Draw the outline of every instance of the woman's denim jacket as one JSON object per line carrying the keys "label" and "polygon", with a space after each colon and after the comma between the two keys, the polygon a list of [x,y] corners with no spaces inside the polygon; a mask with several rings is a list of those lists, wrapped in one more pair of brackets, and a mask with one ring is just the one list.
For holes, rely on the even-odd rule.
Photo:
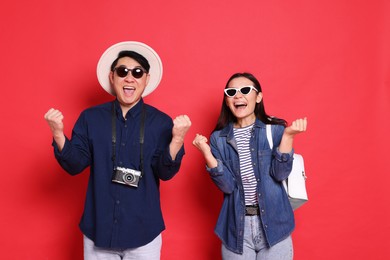
{"label": "woman's denim jacket", "polygon": [[[280,125],[272,125],[272,132],[274,147],[272,152],[267,140],[265,124],[256,119],[252,133],[250,144],[251,157],[257,184],[258,201],[260,210],[260,218],[268,245],[272,246],[289,236],[295,227],[293,212],[286,193],[281,182],[287,178],[292,168],[293,152],[289,153],[279,153],[278,148],[284,131],[284,127]],[[243,242],[245,211],[245,198],[241,176],[237,146],[233,133],[233,123],[220,130],[213,132],[210,138],[210,143],[212,152],[218,162],[217,168],[207,168],[213,181],[224,194],[223,204],[220,213],[215,229],[217,235],[228,249],[236,253],[243,253]]]}

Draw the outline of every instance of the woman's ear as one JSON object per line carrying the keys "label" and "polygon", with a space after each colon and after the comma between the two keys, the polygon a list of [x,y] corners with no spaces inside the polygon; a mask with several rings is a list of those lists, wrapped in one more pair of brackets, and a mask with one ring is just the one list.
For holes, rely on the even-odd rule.
{"label": "woman's ear", "polygon": [[262,99],[263,95],[262,96],[262,92],[259,92],[257,95],[256,99],[256,103],[260,103]]}

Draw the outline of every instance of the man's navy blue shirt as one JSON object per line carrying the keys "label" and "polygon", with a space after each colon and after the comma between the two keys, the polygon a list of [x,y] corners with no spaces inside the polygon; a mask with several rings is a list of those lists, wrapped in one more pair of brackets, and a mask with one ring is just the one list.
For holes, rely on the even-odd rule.
{"label": "man's navy blue shirt", "polygon": [[159,180],[170,180],[179,170],[184,151],[183,146],[173,161],[170,155],[169,150],[169,144],[172,138],[173,121],[169,116],[153,107],[144,103],[142,99],[129,111],[124,119],[119,104],[116,99],[116,155],[115,166],[140,170],[140,128],[142,105],[144,105],[146,113],[143,154],[144,166],[144,173],[137,187],[133,187],[112,182],[112,178],[114,166],[112,159],[112,145],[111,102],[103,104],[84,110],[80,115],[73,129],[71,139],[66,139],[65,145],[61,153],[53,141],[55,157],[60,164],[69,174],[74,175],[79,173],[89,166],[90,173],[83,215],[80,223],[80,227],[84,235],[94,241],[97,247],[122,249],[138,247],[149,243],[165,229],[160,203]]}

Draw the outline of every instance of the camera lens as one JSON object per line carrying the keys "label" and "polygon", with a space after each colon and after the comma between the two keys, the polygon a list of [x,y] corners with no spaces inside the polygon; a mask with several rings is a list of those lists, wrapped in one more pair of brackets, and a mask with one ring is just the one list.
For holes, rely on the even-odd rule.
{"label": "camera lens", "polygon": [[130,174],[128,173],[123,176],[124,181],[128,183],[132,183],[134,181],[134,177],[133,174]]}

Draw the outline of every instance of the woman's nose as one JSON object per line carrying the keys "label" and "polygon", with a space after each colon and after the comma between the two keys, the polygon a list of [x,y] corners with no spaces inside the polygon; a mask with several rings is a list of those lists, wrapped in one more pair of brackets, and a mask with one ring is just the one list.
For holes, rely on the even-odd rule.
{"label": "woman's nose", "polygon": [[237,91],[236,96],[235,94],[234,98],[239,98],[243,96],[245,96],[240,92],[242,91]]}

